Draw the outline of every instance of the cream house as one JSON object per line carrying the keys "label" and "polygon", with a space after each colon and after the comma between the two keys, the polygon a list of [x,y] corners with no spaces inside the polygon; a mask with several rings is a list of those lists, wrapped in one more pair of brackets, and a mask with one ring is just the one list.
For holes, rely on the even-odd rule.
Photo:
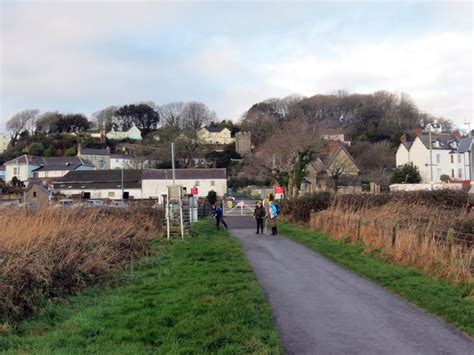
{"label": "cream house", "polygon": [[447,174],[452,180],[464,181],[462,180],[473,180],[474,175],[472,170],[473,166],[473,157],[472,150],[474,137],[459,138],[451,135],[432,135],[431,140],[431,150],[430,147],[430,139],[429,135],[422,135],[417,137],[411,142],[407,142],[402,135],[402,141],[397,150],[396,155],[396,165],[400,166],[408,163],[412,163],[418,168],[423,182],[428,183],[432,182],[436,183],[441,182],[440,177]]}
{"label": "cream house", "polygon": [[10,137],[7,135],[3,133],[0,133],[0,154],[4,152],[7,148],[10,141]]}
{"label": "cream house", "polygon": [[140,129],[139,130],[133,122],[132,126],[129,130],[125,131],[116,131],[113,127],[110,132],[106,133],[106,137],[109,139],[114,140],[121,140],[125,139],[136,140],[142,140],[142,137]]}
{"label": "cream house", "polygon": [[230,144],[235,142],[235,138],[231,138],[231,132],[228,128],[212,127],[201,128],[198,132],[198,138],[202,141],[208,144]]}

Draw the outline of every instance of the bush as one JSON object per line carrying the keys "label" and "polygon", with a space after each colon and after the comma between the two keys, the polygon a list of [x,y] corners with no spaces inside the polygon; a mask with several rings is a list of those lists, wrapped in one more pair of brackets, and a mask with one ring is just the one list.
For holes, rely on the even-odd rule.
{"label": "bush", "polygon": [[411,162],[406,164],[405,164],[396,168],[393,173],[391,180],[392,183],[421,183],[421,177],[418,168]]}
{"label": "bush", "polygon": [[207,200],[211,206],[212,205],[215,204],[217,200],[217,194],[214,190],[210,190],[212,191],[209,191],[207,196]]}
{"label": "bush", "polygon": [[284,201],[281,206],[282,212],[289,220],[293,221],[297,221],[308,222],[310,219],[311,212],[317,212],[329,208],[331,201],[331,194],[327,192],[321,192],[317,193],[310,194]]}

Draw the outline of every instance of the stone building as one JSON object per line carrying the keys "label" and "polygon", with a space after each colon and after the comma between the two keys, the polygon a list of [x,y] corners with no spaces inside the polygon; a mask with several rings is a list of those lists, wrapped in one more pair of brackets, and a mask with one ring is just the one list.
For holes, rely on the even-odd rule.
{"label": "stone building", "polygon": [[251,153],[252,148],[251,141],[251,132],[239,132],[235,134],[236,146],[236,152],[242,156]]}

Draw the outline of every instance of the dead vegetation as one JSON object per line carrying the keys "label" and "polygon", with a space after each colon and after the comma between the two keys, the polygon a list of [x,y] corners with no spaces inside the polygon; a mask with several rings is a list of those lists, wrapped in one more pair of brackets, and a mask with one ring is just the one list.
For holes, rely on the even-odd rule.
{"label": "dead vegetation", "polygon": [[62,209],[47,209],[39,211],[2,210],[0,217],[0,322],[20,320],[34,313],[49,300],[60,300],[63,295],[76,293],[88,285],[109,279],[112,271],[119,270],[132,260],[148,255],[152,253],[152,242],[161,229],[161,216],[153,210],[141,208],[123,210],[115,209],[90,209],[84,210]]}
{"label": "dead vegetation", "polygon": [[[363,197],[340,196],[334,199],[328,209],[311,215],[310,223],[311,229],[326,232],[334,239],[344,239],[353,243],[362,243],[366,253],[376,253],[380,257],[389,262],[401,265],[413,267],[433,277],[450,279],[456,282],[462,282],[473,283],[472,270],[474,251],[474,242],[471,228],[474,224],[474,217],[461,208],[462,200],[453,200],[451,194],[442,201],[425,196],[413,195],[410,200],[408,195],[392,198],[382,197],[376,198],[378,203],[371,201],[362,201]],[[449,209],[446,203],[450,204],[455,201]]]}

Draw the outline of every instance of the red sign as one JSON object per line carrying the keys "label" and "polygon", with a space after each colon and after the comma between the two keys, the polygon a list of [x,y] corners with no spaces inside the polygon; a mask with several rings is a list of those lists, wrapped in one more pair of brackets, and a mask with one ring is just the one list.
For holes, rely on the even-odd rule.
{"label": "red sign", "polygon": [[276,186],[275,189],[275,193],[278,194],[283,194],[284,192],[284,188],[280,186]]}
{"label": "red sign", "polygon": [[198,188],[196,187],[192,187],[191,190],[191,194],[194,195],[198,195]]}

